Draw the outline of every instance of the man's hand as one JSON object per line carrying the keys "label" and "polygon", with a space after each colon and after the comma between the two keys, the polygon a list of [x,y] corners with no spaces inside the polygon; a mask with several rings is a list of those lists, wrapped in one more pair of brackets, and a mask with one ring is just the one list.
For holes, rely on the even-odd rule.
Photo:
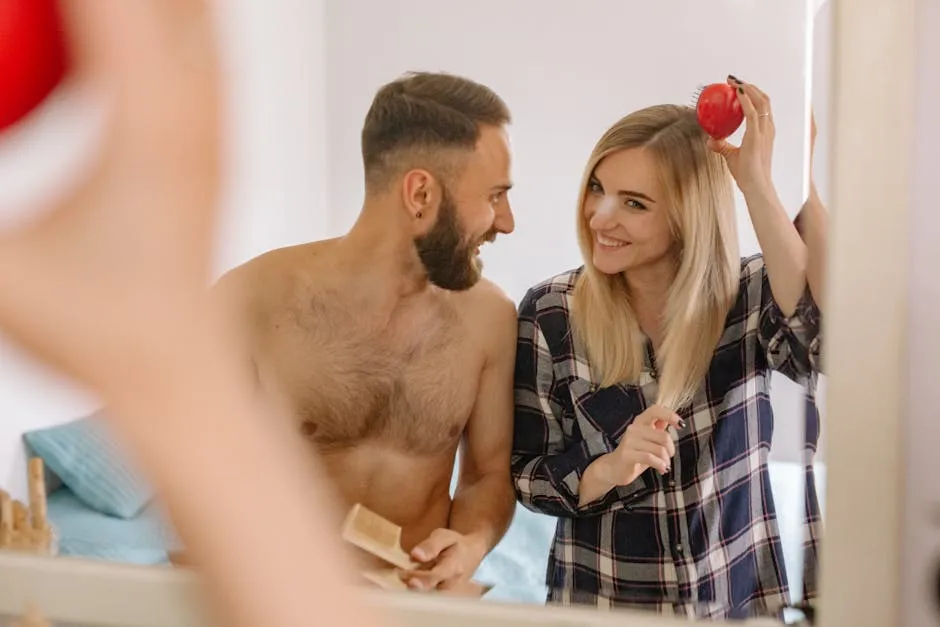
{"label": "man's hand", "polygon": [[472,577],[485,556],[485,550],[470,536],[464,535],[452,530],[442,528],[434,531],[426,540],[415,546],[411,553],[411,557],[425,566],[419,570],[402,572],[402,579],[412,588],[419,590],[429,590],[436,589],[447,590],[457,588],[465,583]]}

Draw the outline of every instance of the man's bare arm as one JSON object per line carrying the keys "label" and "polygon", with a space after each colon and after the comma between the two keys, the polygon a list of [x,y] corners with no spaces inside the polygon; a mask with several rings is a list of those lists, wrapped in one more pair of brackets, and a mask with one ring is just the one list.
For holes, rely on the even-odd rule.
{"label": "man's bare arm", "polygon": [[460,460],[460,475],[451,512],[450,528],[469,537],[481,560],[498,543],[505,533],[512,519],[515,501],[510,472],[514,401],[513,388],[517,326],[516,310],[511,302],[500,293],[496,302],[487,307],[488,328],[493,330],[488,357],[482,376],[476,402],[463,439]]}
{"label": "man's bare arm", "polygon": [[424,541],[415,546],[411,553],[414,559],[431,565],[430,569],[413,570],[402,575],[408,585],[420,589],[434,588],[461,591],[462,584],[472,577],[482,561],[504,535],[512,519],[515,499],[510,470],[514,407],[513,381],[517,327],[515,307],[494,285],[485,283],[479,287],[479,301],[475,304],[474,315],[486,333],[487,352],[476,401],[462,440],[459,479],[450,515],[449,528],[436,530]]}

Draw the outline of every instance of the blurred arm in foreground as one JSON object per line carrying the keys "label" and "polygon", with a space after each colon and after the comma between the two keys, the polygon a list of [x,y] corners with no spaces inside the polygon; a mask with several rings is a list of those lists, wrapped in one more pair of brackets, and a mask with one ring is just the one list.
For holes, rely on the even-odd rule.
{"label": "blurred arm in foreground", "polygon": [[114,427],[135,453],[170,508],[175,524],[210,588],[221,625],[296,627],[308,623],[378,625],[353,602],[352,580],[324,517],[334,515],[333,504],[297,443],[270,425],[287,422],[260,418],[277,409],[255,396],[234,352],[237,341],[223,314],[208,299],[209,266],[217,212],[220,172],[220,78],[208,4],[203,0],[68,0],[62,3],[74,62],[73,79],[87,82],[107,97],[110,108],[106,136],[90,175],[53,207],[36,208],[37,220],[13,232],[0,233],[0,328],[38,358],[91,388],[109,407]]}

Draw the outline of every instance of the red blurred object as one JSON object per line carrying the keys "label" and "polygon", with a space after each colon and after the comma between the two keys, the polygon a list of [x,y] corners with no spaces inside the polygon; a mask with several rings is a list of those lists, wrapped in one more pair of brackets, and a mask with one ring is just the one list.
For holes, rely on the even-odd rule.
{"label": "red blurred object", "polygon": [[65,35],[57,0],[0,0],[0,132],[16,124],[41,104],[64,78],[68,67]]}
{"label": "red blurred object", "polygon": [[709,136],[717,140],[725,139],[736,131],[744,120],[744,113],[734,87],[726,83],[715,83],[707,86],[701,91],[696,103],[696,110],[699,123]]}

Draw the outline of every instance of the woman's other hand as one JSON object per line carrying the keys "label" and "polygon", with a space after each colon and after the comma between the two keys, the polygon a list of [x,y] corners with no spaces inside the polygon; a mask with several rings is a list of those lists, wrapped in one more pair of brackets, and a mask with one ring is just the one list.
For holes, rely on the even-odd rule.
{"label": "woman's other hand", "polygon": [[765,194],[773,188],[771,172],[775,132],[774,118],[770,98],[756,86],[741,81],[730,76],[727,81],[736,89],[738,97],[745,115],[746,129],[740,146],[735,146],[724,140],[707,139],[709,148],[723,156],[733,177],[744,195],[757,194]]}

